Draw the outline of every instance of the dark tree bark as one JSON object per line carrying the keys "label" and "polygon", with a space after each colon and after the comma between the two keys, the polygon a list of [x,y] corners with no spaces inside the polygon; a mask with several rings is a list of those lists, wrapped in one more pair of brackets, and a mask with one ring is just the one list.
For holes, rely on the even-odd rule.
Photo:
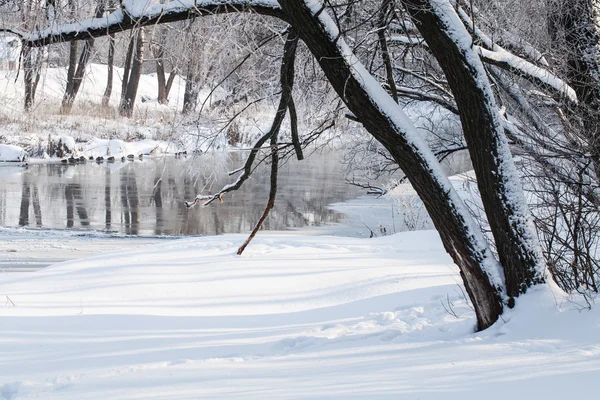
{"label": "dark tree bark", "polygon": [[34,57],[34,49],[26,44],[23,48],[22,53],[24,76],[25,95],[24,104],[25,111],[30,111],[33,106],[35,99],[35,95],[37,87],[37,82],[39,82],[39,72],[36,59]]}
{"label": "dark tree bark", "polygon": [[184,94],[184,98],[182,112],[185,115],[191,113],[196,107],[198,101],[199,89],[200,78],[196,71],[194,65],[188,65],[188,72],[186,75],[186,82]]}
{"label": "dark tree bark", "polygon": [[[469,216],[450,186],[449,182],[442,177],[441,168],[432,163],[424,144],[422,148],[415,143],[414,132],[407,131],[405,126],[399,126],[395,116],[388,113],[387,104],[394,99],[375,99],[372,95],[372,87],[357,75],[356,66],[349,61],[338,44],[341,39],[331,33],[306,5],[304,1],[290,0],[280,0],[279,2],[288,18],[319,63],[328,79],[340,97],[362,123],[372,136],[382,143],[402,169],[423,201],[439,233],[445,248],[459,267],[468,293],[473,303],[477,316],[479,329],[485,329],[497,320],[503,309],[500,294],[500,289],[493,286],[488,275],[484,271],[488,262],[494,263],[493,258],[485,244],[481,243],[483,239],[473,228],[472,221],[466,221]],[[398,113],[402,110],[393,107]]]}
{"label": "dark tree bark", "polygon": [[193,26],[195,19],[191,19],[187,27],[189,45],[193,48],[189,49],[191,54],[188,58],[186,68],[186,76],[185,78],[186,82],[183,101],[182,114],[186,115],[195,110],[198,100],[198,96],[200,88],[199,86],[201,78],[198,72],[198,61],[195,55],[196,43],[199,38],[196,37]]}
{"label": "dark tree bark", "polygon": [[[77,42],[75,41],[71,42],[68,72],[67,80],[67,84],[63,98],[61,109],[62,112],[66,114],[70,113],[74,102],[84,78],[86,68],[91,57],[95,41],[95,38],[90,38],[85,41],[83,48],[79,57],[79,61],[77,63]],[[102,3],[96,8],[96,18],[100,18],[104,13],[104,7]]]}
{"label": "dark tree bark", "polygon": [[[66,97],[68,93],[72,95],[73,89],[75,73],[77,66],[78,41],[73,41],[69,43],[69,62],[67,72],[67,80],[65,92],[65,97]],[[63,105],[65,101],[63,97]]]}
{"label": "dark tree bark", "polygon": [[[74,102],[84,77],[85,73],[85,69],[89,60],[93,46],[94,39],[88,39],[85,43],[74,73],[71,73],[71,68],[76,64],[72,64],[71,56],[70,59],[69,68],[66,87],[62,102],[61,112],[66,114],[70,113]],[[71,54],[78,52],[76,47],[71,49]]]}
{"label": "dark tree bark", "polygon": [[121,102],[122,102],[128,86],[133,57],[135,46],[135,37],[138,32],[133,32],[130,39],[127,50],[123,68],[124,70],[122,79],[121,90]]}
{"label": "dark tree bark", "polygon": [[122,116],[132,117],[140,78],[141,76],[143,60],[144,38],[144,32],[141,27],[134,36],[130,45],[130,51],[127,55],[131,54],[131,67],[130,71],[127,75],[127,80],[124,79],[124,84],[127,83],[122,97],[119,111]]}
{"label": "dark tree bark", "polygon": [[152,45],[153,54],[156,64],[156,69],[158,84],[158,96],[157,100],[159,104],[168,104],[168,97],[174,80],[177,74],[174,68],[166,78],[165,59],[166,33],[167,33],[166,29],[158,27],[155,28],[158,30],[156,42]]}
{"label": "dark tree bark", "polygon": [[395,102],[398,102],[398,93],[393,75],[393,70],[385,33],[388,23],[388,16],[393,13],[393,4],[391,0],[383,0],[381,8],[379,12],[379,17],[377,33],[378,35],[379,45],[381,49],[381,55],[385,70],[387,83],[390,92]]}
{"label": "dark tree bark", "polygon": [[114,35],[109,35],[109,46],[107,64],[108,72],[107,83],[105,91],[103,95],[102,102],[102,107],[108,107],[112,93],[113,84],[114,66],[115,44],[115,40]]}
{"label": "dark tree bark", "polygon": [[[525,219],[528,215],[516,173],[490,86],[482,64],[475,52],[460,48],[451,34],[458,35],[455,26],[450,26],[448,21],[454,11],[449,2],[439,3],[433,9],[429,0],[403,0],[405,7],[443,70],[453,93],[459,112],[464,135],[477,178],[477,182],[486,214],[496,245],[499,258],[504,271],[510,308],[514,305],[514,298],[525,292],[531,285],[543,282],[538,269],[539,261],[535,244],[535,235],[531,232]],[[464,28],[455,13],[455,22]]]}

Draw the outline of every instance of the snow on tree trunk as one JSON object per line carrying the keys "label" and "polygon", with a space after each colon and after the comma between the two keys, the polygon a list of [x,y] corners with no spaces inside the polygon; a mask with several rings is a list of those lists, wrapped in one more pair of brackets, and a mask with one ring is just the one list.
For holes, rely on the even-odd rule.
{"label": "snow on tree trunk", "polygon": [[544,281],[539,248],[517,173],[507,141],[499,113],[488,78],[471,37],[448,0],[404,0],[404,5],[446,75],[460,113],[464,136],[468,145],[484,207],[496,245],[500,262],[503,266],[510,308],[514,305],[514,298],[525,292],[530,286]]}
{"label": "snow on tree trunk", "polygon": [[405,173],[424,203],[441,237],[445,248],[459,267],[468,293],[473,303],[477,316],[479,329],[485,329],[495,322],[502,312],[502,293],[503,281],[502,272],[477,226],[442,171],[441,167],[411,122],[402,110],[367,71],[340,36],[339,30],[319,1],[280,0],[279,3],[292,24],[320,64],[329,81],[348,107],[371,134],[384,145]]}

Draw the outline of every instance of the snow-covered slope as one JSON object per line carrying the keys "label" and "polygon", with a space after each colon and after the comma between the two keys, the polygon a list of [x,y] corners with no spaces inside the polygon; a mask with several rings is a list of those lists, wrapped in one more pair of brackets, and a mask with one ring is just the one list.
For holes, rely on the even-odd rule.
{"label": "snow-covered slope", "polygon": [[238,235],[187,239],[58,264],[36,273],[5,274],[0,277],[0,294],[7,302],[0,312],[0,399],[192,399],[239,398],[440,399],[594,399],[598,397],[597,378],[600,374],[600,313],[595,309],[588,311],[548,286],[538,288],[519,301],[516,309],[505,313],[503,320],[484,332],[474,334],[475,318],[462,294],[457,273],[434,231],[421,231],[371,239],[302,236],[296,233],[259,235],[241,258],[234,253],[245,237]]}

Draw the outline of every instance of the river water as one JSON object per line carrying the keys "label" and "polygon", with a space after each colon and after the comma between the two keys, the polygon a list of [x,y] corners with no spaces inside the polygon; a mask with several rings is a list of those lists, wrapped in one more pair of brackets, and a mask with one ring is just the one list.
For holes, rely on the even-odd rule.
{"label": "river water", "polygon": [[[27,167],[0,167],[0,227],[35,227],[55,229],[84,229],[139,236],[170,235],[197,235],[245,232],[251,230],[264,210],[269,191],[269,167],[265,165],[259,168],[241,189],[225,196],[222,204],[216,202],[207,207],[197,207],[187,210],[184,200],[193,200],[198,193],[208,194],[235,180],[236,174],[228,176],[227,172],[238,168],[242,165],[247,152],[231,152],[183,158],[166,157],[106,164],[89,163],[82,165],[40,164]],[[279,230],[339,222],[343,215],[326,207],[332,203],[342,202],[360,195],[359,189],[345,183],[340,158],[334,153],[315,155],[301,162],[292,160],[280,166],[279,181],[276,205],[264,225],[264,229]]]}

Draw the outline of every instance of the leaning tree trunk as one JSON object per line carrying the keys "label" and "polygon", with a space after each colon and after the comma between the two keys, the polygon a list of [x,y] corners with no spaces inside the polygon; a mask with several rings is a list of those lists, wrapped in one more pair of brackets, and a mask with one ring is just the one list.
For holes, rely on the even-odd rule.
{"label": "leaning tree trunk", "polygon": [[501,298],[502,287],[501,272],[485,240],[433,155],[408,118],[391,98],[358,61],[335,27],[335,23],[323,9],[314,11],[302,0],[278,0],[293,27],[299,32],[301,37],[320,64],[325,74],[340,97],[374,138],[384,145],[404,172],[423,201],[439,233],[446,250],[459,267],[468,293],[473,303],[477,317],[479,329],[485,329],[497,320],[503,309]]}
{"label": "leaning tree trunk", "polygon": [[509,307],[514,306],[514,298],[525,292],[531,285],[543,282],[536,238],[529,221],[529,215],[517,172],[508,145],[499,113],[487,75],[466,29],[448,0],[403,0],[404,5],[444,72],[451,88],[459,111],[462,127],[477,178],[477,182],[486,214],[495,242],[500,262],[504,270]]}
{"label": "leaning tree trunk", "polygon": [[122,98],[119,111],[122,116],[132,117],[136,97],[142,70],[143,58],[144,36],[144,31],[140,28],[132,39],[132,44],[131,69],[127,77],[127,85],[123,94],[122,93]]}

